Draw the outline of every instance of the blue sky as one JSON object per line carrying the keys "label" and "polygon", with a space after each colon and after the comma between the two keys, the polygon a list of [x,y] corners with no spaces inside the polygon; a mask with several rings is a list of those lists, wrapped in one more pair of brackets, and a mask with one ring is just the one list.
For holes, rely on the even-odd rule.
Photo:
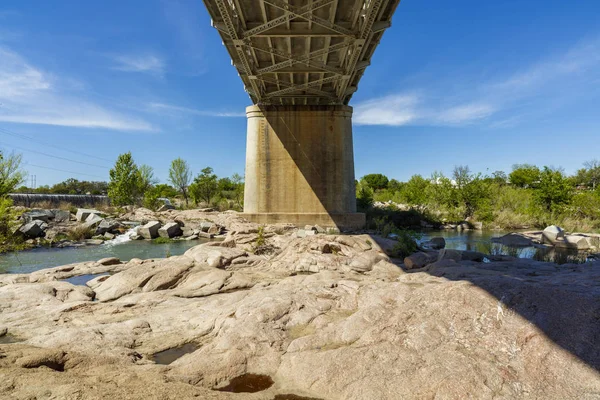
{"label": "blue sky", "polygon": [[[90,180],[108,179],[108,170],[119,153],[132,151],[136,162],[153,166],[160,181],[166,182],[170,161],[178,156],[187,160],[195,173],[210,165],[221,177],[244,171],[246,122],[243,109],[251,104],[201,0],[106,0],[100,1],[60,0],[44,2],[36,0],[3,0],[0,4],[0,150],[22,152],[29,172],[37,176],[37,185],[56,183],[69,177]],[[356,177],[376,171],[404,181],[414,174],[428,175],[435,170],[450,173],[455,165],[468,165],[475,171],[509,170],[515,162],[562,167],[571,174],[585,161],[600,157],[600,3],[596,0],[560,1],[556,0],[492,1],[403,0],[353,98]]]}

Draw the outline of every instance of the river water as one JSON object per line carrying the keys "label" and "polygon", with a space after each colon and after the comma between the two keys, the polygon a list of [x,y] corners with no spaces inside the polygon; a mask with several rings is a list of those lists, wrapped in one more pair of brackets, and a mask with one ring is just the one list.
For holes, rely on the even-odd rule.
{"label": "river water", "polygon": [[[16,253],[0,255],[0,273],[28,273],[41,269],[64,265],[77,262],[94,261],[107,257],[116,257],[125,262],[133,258],[147,259],[152,258],[163,258],[169,255],[180,255],[190,248],[206,241],[202,240],[187,241],[181,240],[165,244],[155,244],[149,241],[131,241],[126,239],[128,235],[122,235],[116,239],[98,246],[89,246],[74,248],[42,248]],[[537,248],[533,247],[517,248],[511,248],[490,242],[492,238],[502,236],[508,232],[498,231],[434,231],[424,233],[420,241],[424,241],[436,236],[444,237],[446,241],[446,248],[452,249],[477,251],[487,254],[503,254],[523,258],[532,258],[542,261],[552,261],[561,264],[569,262],[586,262],[587,254],[575,252],[571,250],[557,251],[551,248]]]}
{"label": "river water", "polygon": [[140,240],[136,241],[117,240],[105,243],[101,245],[72,248],[40,248],[21,252],[0,255],[0,273],[29,273],[41,269],[59,266],[77,262],[94,261],[107,257],[117,257],[123,261],[127,261],[133,258],[147,259],[152,258],[163,258],[169,255],[180,255],[190,248],[206,241],[198,240],[180,240],[165,244],[155,244],[149,241]]}

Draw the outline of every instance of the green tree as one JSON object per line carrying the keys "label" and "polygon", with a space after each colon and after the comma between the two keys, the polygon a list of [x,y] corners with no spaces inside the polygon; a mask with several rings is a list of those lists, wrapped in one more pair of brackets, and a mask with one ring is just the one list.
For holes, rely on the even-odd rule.
{"label": "green tree", "polygon": [[407,203],[411,205],[424,205],[427,203],[428,199],[429,186],[431,185],[431,182],[420,175],[413,175],[408,182],[402,186],[402,188],[400,191],[400,197],[402,201]]}
{"label": "green tree", "polygon": [[138,190],[140,195],[142,196],[155,185],[160,181],[154,176],[154,171],[152,167],[145,164],[143,164],[138,167],[138,186],[139,184]]}
{"label": "green tree", "polygon": [[192,173],[188,164],[186,161],[180,158],[176,158],[178,159],[173,160],[169,172],[169,180],[178,191],[182,194],[187,206],[188,204],[188,188],[190,184],[192,177]]}
{"label": "green tree", "polygon": [[109,171],[110,179],[108,186],[108,195],[114,205],[118,206],[135,204],[136,200],[136,196],[138,192],[139,184],[139,174],[138,169],[133,159],[131,152],[127,152],[118,156],[114,168]]}
{"label": "green tree", "polygon": [[365,182],[362,179],[356,186],[356,193],[357,207],[359,211],[366,211],[372,207],[374,201],[373,196],[373,189]]}
{"label": "green tree", "polygon": [[212,200],[219,190],[219,185],[217,175],[214,174],[212,167],[206,167],[201,172],[194,180],[193,184],[191,185],[190,190],[193,200],[197,204],[201,201],[203,201],[210,206]]}
{"label": "green tree", "polygon": [[552,168],[545,166],[540,174],[540,180],[535,192],[535,199],[546,211],[555,211],[560,206],[569,204],[573,196],[573,188],[569,180],[561,170]]}
{"label": "green tree", "polygon": [[530,164],[515,164],[512,171],[509,175],[509,182],[514,185],[520,187],[524,188],[528,188],[534,187],[538,183],[540,179],[540,175],[541,171],[538,167]]}
{"label": "green tree", "polygon": [[382,174],[369,174],[364,176],[361,180],[367,184],[372,190],[378,190],[387,189],[389,181],[387,177]]}
{"label": "green tree", "polygon": [[231,180],[233,183],[235,187],[234,192],[234,200],[239,208],[243,206],[244,194],[244,178],[240,175],[236,173],[234,173],[231,178]]}
{"label": "green tree", "polygon": [[24,183],[26,174],[21,168],[22,160],[22,155],[20,154],[12,153],[5,157],[0,151],[0,198],[1,198],[12,192],[20,185]]}

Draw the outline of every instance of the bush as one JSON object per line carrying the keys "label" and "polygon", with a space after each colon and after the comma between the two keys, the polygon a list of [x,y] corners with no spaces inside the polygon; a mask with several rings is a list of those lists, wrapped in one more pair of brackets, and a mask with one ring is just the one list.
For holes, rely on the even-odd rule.
{"label": "bush", "polygon": [[400,230],[393,233],[398,234],[398,243],[394,245],[390,255],[395,258],[404,258],[418,251],[418,247],[416,241],[414,237],[414,233],[404,230]]}
{"label": "bush", "polygon": [[12,234],[19,225],[17,218],[19,213],[12,208],[13,203],[10,199],[4,198],[0,198],[0,253],[22,249],[24,246],[23,238],[19,237]]}
{"label": "bush", "polygon": [[83,225],[79,225],[68,232],[67,236],[70,240],[75,241],[79,241],[87,239],[90,239],[95,233],[95,229],[87,227]]}

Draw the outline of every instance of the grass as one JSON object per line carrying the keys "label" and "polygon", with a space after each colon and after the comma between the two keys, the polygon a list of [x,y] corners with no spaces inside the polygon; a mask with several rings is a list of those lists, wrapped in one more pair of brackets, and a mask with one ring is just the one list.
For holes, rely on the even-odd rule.
{"label": "grass", "polygon": [[70,230],[67,235],[68,239],[74,241],[79,241],[87,239],[90,239],[95,233],[95,229],[86,227],[84,225],[80,225]]}

